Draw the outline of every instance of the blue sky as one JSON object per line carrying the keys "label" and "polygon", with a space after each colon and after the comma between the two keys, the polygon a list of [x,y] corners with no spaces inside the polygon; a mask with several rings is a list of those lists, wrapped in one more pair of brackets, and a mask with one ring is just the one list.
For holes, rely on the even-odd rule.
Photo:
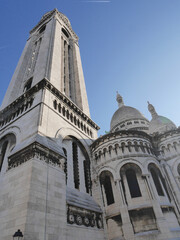
{"label": "blue sky", "polygon": [[1,31],[0,44],[0,79],[1,83],[0,94],[0,103],[1,103],[18,61],[27,40],[29,31],[37,24],[43,14],[55,8],[62,12],[70,19],[72,27],[79,37],[79,43],[91,114],[92,119],[101,127],[98,135],[102,135],[109,130],[111,117],[117,108],[117,104],[115,99],[117,89],[123,97],[125,104],[136,108],[142,112],[148,119],[152,119],[147,109],[147,101],[150,101],[155,107],[158,113],[169,118],[178,126],[180,125],[180,17],[180,0],[108,0],[100,1],[63,0],[0,0],[0,27]]}

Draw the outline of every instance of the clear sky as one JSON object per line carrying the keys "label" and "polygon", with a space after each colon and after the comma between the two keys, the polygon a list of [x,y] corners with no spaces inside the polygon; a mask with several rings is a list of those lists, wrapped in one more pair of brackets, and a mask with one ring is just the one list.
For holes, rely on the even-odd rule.
{"label": "clear sky", "polygon": [[81,0],[0,0],[0,84],[0,104],[7,88],[24,47],[30,31],[38,22],[44,13],[56,8],[67,16],[71,22],[72,28],[80,38],[79,42],[83,67],[91,114],[92,119],[101,127],[98,135],[103,135],[105,131],[109,131],[111,118],[117,107],[116,99],[116,90],[123,96],[125,104],[139,109],[150,121],[151,117],[147,109],[147,100],[151,102],[155,107],[158,114],[168,117],[178,126],[180,125],[180,0]]}

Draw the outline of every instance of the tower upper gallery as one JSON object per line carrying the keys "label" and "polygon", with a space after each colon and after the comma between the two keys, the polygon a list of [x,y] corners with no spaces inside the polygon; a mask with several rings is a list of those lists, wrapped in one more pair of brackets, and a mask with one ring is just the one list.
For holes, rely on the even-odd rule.
{"label": "tower upper gallery", "polygon": [[30,35],[21,56],[2,104],[1,109],[5,108],[33,86],[45,78],[50,81],[52,85],[77,105],[85,114],[90,115],[82,67],[78,43],[78,38],[72,29],[70,22],[67,17],[56,9],[54,9],[44,15],[36,26],[30,31]]}

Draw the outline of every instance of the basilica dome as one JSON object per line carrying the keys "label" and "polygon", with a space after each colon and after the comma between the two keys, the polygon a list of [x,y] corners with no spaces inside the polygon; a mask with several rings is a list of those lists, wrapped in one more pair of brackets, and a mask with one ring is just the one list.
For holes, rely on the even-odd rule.
{"label": "basilica dome", "polygon": [[152,116],[152,120],[150,121],[149,128],[149,133],[152,134],[156,132],[161,133],[175,129],[176,129],[176,125],[169,119],[163,116],[159,116],[156,112],[154,106],[148,102],[148,109]]}
{"label": "basilica dome", "polygon": [[111,131],[112,132],[120,130],[126,130],[130,129],[143,130],[147,131],[149,122],[138,110],[134,108],[129,106],[125,106],[123,100],[121,96],[117,93],[117,95],[116,99],[118,103],[119,107],[117,111],[113,114],[111,121],[110,127]]}

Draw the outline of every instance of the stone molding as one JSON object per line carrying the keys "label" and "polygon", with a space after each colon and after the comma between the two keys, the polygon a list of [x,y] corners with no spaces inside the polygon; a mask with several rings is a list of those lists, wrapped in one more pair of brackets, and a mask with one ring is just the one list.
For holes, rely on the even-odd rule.
{"label": "stone molding", "polygon": [[94,227],[101,229],[103,229],[103,226],[102,213],[100,213],[92,211],[85,209],[84,209],[69,205],[67,205],[67,222],[72,225],[74,224],[77,225],[82,226],[95,228]]}
{"label": "stone molding", "polygon": [[[5,108],[0,111],[0,125],[3,126],[1,125],[5,126],[7,122],[6,123],[5,119],[10,119],[11,122],[12,118],[11,120],[12,111],[14,114],[14,111],[18,111],[23,104],[31,103],[32,102],[34,98],[34,94],[40,90],[41,89],[47,89],[54,95],[59,99],[66,105],[71,109],[89,125],[93,128],[97,130],[99,130],[99,126],[88,117],[77,105],[61,92],[56,88],[52,85],[48,79],[45,78],[39,82],[34,86],[26,92],[23,94],[13,102],[10,104]],[[31,107],[32,103],[30,106]]]}
{"label": "stone molding", "polygon": [[65,161],[63,157],[49,149],[42,145],[36,142],[35,142],[14,154],[8,157],[8,170],[17,167],[22,164],[32,159],[37,159],[42,161],[53,166],[58,167],[60,167],[64,172],[64,163]]}
{"label": "stone molding", "polygon": [[32,105],[34,100],[34,96],[33,95],[29,96],[25,94],[23,94],[23,95],[12,103],[7,107],[1,111],[0,112],[0,129],[8,123],[10,122],[20,115],[27,111]]}
{"label": "stone molding", "polygon": [[120,130],[122,131],[112,132],[114,133],[109,133],[100,137],[91,144],[91,146],[92,152],[96,148],[102,144],[111,141],[109,140],[114,140],[119,138],[123,138],[124,136],[124,138],[133,137],[141,138],[145,139],[150,142],[152,141],[152,137],[150,136],[146,133],[142,131],[132,130]]}

